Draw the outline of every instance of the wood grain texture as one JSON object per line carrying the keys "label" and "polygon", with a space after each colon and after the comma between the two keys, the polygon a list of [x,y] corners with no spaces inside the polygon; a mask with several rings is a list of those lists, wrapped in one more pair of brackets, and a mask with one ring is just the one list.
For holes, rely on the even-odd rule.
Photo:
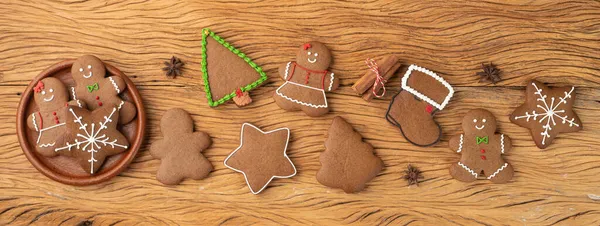
{"label": "wood grain texture", "polygon": [[[600,202],[589,199],[588,194],[600,195],[599,113],[600,109],[600,1],[453,1],[225,1],[24,1],[2,0],[0,7],[0,148],[0,224],[72,225],[89,222],[105,225],[158,224],[287,224],[291,225],[376,224],[544,225],[557,223],[567,225],[600,225]],[[108,182],[89,187],[72,187],[49,180],[33,168],[22,153],[15,132],[15,114],[21,93],[33,77],[54,63],[85,54],[94,54],[119,68],[135,82],[145,101],[149,124],[146,142],[128,170]],[[397,55],[403,64],[416,63],[439,73],[457,88],[456,97],[436,117],[444,129],[443,140],[432,148],[413,147],[383,118],[390,99],[367,103],[351,90],[351,85],[367,70],[363,59],[392,53]],[[514,147],[506,157],[516,170],[512,183],[497,185],[484,181],[467,184],[451,179],[447,169],[460,156],[447,148],[448,137],[460,132],[459,121],[467,111],[479,107],[490,109],[498,118],[499,130],[513,138]],[[278,108],[270,96],[282,82],[277,75],[277,66],[292,59],[298,46],[308,40],[317,40],[329,45],[335,59],[331,70],[341,77],[341,88],[328,96],[333,110],[323,118],[310,118],[300,112],[288,113]],[[207,106],[200,73],[200,32],[203,27],[209,27],[249,56],[266,71],[270,78],[266,84],[252,92],[254,103],[239,110],[233,103],[212,110]],[[154,179],[159,162],[148,154],[148,144],[162,137],[159,128],[160,117],[165,110],[176,107],[184,108],[194,116],[196,129],[210,134],[215,143],[204,153],[216,168],[207,178],[199,181],[186,181],[178,186],[165,186]],[[376,150],[386,167],[360,194],[349,194],[322,186],[315,179],[326,131],[333,117],[344,116]],[[250,194],[242,175],[224,167],[222,160],[238,146],[240,125],[249,122],[268,130],[286,126],[291,129],[292,137],[288,154],[298,169],[297,177],[276,180],[260,195]],[[522,102],[525,82],[533,78],[555,85],[572,84],[577,86],[575,108],[585,126],[581,132],[561,134],[545,152],[536,148],[527,130],[510,123],[507,115]],[[480,82],[476,73],[482,63],[491,61],[503,70],[503,81],[495,85]],[[184,76],[168,80],[160,69],[172,54],[186,62]],[[423,170],[425,179],[419,187],[408,187],[401,178],[408,162]],[[395,77],[388,84],[390,94],[398,91],[399,78]]]}

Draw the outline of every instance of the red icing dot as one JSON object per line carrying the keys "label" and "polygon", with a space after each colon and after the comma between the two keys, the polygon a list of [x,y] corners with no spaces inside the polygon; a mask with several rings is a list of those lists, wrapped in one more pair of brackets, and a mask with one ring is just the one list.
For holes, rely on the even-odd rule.
{"label": "red icing dot", "polygon": [[486,160],[486,156],[483,156],[482,154],[481,158],[482,160]]}
{"label": "red icing dot", "polygon": [[103,105],[102,102],[98,102],[98,105],[101,106]]}
{"label": "red icing dot", "polygon": [[58,113],[54,112],[53,111],[53,115],[56,115]]}
{"label": "red icing dot", "polygon": [[428,113],[432,113],[433,109],[434,108],[430,105],[427,105],[426,110]]}
{"label": "red icing dot", "polygon": [[101,98],[98,96],[96,96],[96,100],[99,100]]}
{"label": "red icing dot", "polygon": [[486,151],[483,149],[480,150],[481,153],[485,153]]}

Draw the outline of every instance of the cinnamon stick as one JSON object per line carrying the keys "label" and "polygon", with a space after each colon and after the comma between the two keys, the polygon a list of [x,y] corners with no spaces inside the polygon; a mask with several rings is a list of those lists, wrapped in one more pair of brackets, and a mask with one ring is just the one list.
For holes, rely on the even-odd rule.
{"label": "cinnamon stick", "polygon": [[[368,70],[366,74],[361,77],[351,88],[359,95],[361,95],[371,89],[376,79],[376,75],[372,70]],[[379,71],[381,75],[385,74],[398,62],[398,58],[394,55],[387,55],[381,59],[376,61],[380,71]]]}
{"label": "cinnamon stick", "polygon": [[[382,74],[383,79],[386,81],[393,77],[397,70],[401,67],[401,63],[400,62],[396,62],[383,76]],[[364,93],[362,97],[363,99],[367,101],[371,101],[375,96],[373,93],[372,89],[372,85],[371,88]],[[381,84],[378,84],[375,89],[375,91],[378,95],[381,93],[379,93],[382,88]]]}

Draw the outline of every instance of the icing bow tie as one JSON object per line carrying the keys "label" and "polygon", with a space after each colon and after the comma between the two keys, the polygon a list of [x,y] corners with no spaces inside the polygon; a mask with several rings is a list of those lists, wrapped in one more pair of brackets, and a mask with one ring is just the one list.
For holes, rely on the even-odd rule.
{"label": "icing bow tie", "polygon": [[479,144],[483,143],[488,144],[489,141],[488,136],[482,137],[477,136],[476,139],[477,144]]}
{"label": "icing bow tie", "polygon": [[94,83],[93,85],[88,85],[87,88],[88,92],[90,92],[90,93],[94,91],[94,90],[98,90],[99,88],[98,83]]}

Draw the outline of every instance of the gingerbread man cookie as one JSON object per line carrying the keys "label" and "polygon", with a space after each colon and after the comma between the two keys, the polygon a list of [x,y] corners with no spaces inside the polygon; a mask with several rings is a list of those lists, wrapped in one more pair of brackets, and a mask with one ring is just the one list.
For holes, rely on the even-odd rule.
{"label": "gingerbread man cookie", "polygon": [[194,124],[190,115],[185,111],[181,109],[171,109],[164,114],[161,120],[161,129],[164,139],[154,142],[150,148],[150,153],[153,157],[162,160],[156,175],[157,180],[164,184],[171,185],[179,184],[185,178],[191,178],[197,180],[205,178],[213,169],[211,163],[200,153],[211,145],[211,138],[205,132],[194,132]]}
{"label": "gingerbread man cookie", "polygon": [[509,137],[503,134],[496,134],[496,120],[493,114],[487,110],[479,109],[468,111],[462,122],[463,134],[457,135],[451,138],[449,142],[449,147],[454,150],[462,154],[460,161],[450,167],[450,173],[455,179],[465,182],[471,182],[477,180],[481,172],[489,180],[495,183],[506,183],[513,177],[513,167],[506,162],[502,156],[507,151],[511,149],[511,141]]}
{"label": "gingerbread man cookie", "polygon": [[65,143],[65,136],[66,130],[65,125],[67,108],[70,106],[84,107],[85,105],[80,101],[74,101],[68,102],[69,97],[67,89],[59,79],[50,76],[39,81],[33,89],[34,95],[34,100],[40,110],[28,116],[27,123],[29,128],[38,132],[35,148],[43,156],[51,157],[56,155],[54,148]]}
{"label": "gingerbread man cookie", "polygon": [[71,73],[76,85],[75,87],[71,87],[72,99],[84,101],[90,110],[94,110],[105,105],[116,106],[119,111],[119,124],[126,124],[132,120],[136,114],[136,109],[133,103],[122,100],[119,95],[126,89],[126,85],[123,79],[118,76],[112,76],[106,77],[106,69],[104,63],[97,57],[89,55],[85,55],[77,59],[73,64],[71,69]]}
{"label": "gingerbread man cookie", "polygon": [[308,115],[314,117],[326,114],[329,110],[326,95],[325,93],[335,90],[339,87],[339,78],[331,72],[327,71],[332,61],[332,57],[328,48],[323,43],[313,41],[303,45],[298,52],[296,60],[286,63],[279,68],[279,74],[286,81],[276,91],[273,97],[278,106],[288,111],[296,111],[301,110]]}

